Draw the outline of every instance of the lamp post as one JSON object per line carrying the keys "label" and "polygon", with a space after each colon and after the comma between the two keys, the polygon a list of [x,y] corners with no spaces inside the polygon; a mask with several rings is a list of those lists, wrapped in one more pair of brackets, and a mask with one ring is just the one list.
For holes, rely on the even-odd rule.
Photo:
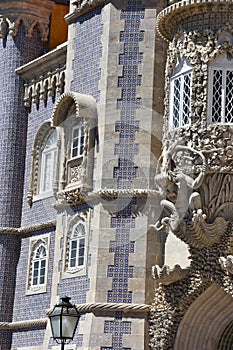
{"label": "lamp post", "polygon": [[48,316],[49,318],[52,331],[52,336],[54,340],[61,345],[61,350],[64,350],[65,344],[70,342],[73,338],[79,321],[80,315],[76,307],[70,303],[70,297],[64,296],[66,297],[62,297],[60,303],[55,305],[50,315]]}

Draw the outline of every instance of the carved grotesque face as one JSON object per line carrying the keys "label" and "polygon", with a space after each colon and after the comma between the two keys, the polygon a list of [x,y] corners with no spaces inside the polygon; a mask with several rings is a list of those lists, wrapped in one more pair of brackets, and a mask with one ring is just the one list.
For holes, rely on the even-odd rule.
{"label": "carved grotesque face", "polygon": [[167,180],[166,189],[166,195],[167,199],[168,199],[174,203],[175,203],[177,199],[178,185],[173,181],[171,181],[170,176]]}

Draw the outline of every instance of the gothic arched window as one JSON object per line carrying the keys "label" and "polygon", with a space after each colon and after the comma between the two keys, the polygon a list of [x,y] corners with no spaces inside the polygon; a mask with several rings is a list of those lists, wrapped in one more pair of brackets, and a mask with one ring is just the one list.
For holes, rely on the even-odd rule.
{"label": "gothic arched window", "polygon": [[46,268],[47,252],[45,246],[42,244],[40,244],[36,249],[34,253],[32,267],[32,286],[43,285],[45,284]]}
{"label": "gothic arched window", "polygon": [[48,263],[49,259],[49,235],[44,233],[40,238],[36,237],[32,237],[30,240],[29,255],[28,266],[27,287],[26,294],[29,295],[46,292],[47,288]]}
{"label": "gothic arched window", "polygon": [[69,248],[69,269],[79,268],[83,266],[85,261],[85,250],[86,234],[86,230],[84,224],[80,222],[76,225],[75,225],[72,231]]}
{"label": "gothic arched window", "polygon": [[209,77],[210,75],[209,84],[209,114],[211,123],[233,123],[233,68],[232,61],[228,58],[226,53],[213,62],[209,69]]}
{"label": "gothic arched window", "polygon": [[178,128],[190,124],[191,100],[191,94],[192,72],[192,68],[186,60],[182,60],[175,70],[171,78],[170,83],[170,117],[169,124],[170,128]]}

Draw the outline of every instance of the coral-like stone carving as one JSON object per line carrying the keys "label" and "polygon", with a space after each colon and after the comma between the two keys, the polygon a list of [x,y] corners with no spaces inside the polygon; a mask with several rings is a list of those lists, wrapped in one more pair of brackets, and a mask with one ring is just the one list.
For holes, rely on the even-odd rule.
{"label": "coral-like stone carving", "polygon": [[231,274],[233,274],[233,257],[232,255],[228,255],[225,259],[225,257],[221,257],[219,258],[219,262],[222,268],[227,271]]}
{"label": "coral-like stone carving", "polygon": [[[224,290],[226,294],[233,295],[232,275],[233,271],[233,235],[232,218],[233,196],[233,125],[215,124],[210,120],[208,108],[208,100],[211,89],[209,68],[218,56],[224,57],[231,62],[233,55],[233,28],[230,20],[233,8],[231,2],[217,0],[209,1],[175,1],[170,1],[170,6],[160,13],[157,23],[160,31],[164,37],[170,41],[166,70],[165,103],[164,148],[155,180],[157,191],[161,197],[164,210],[160,219],[154,226],[158,229],[168,226],[179,238],[188,243],[191,263],[187,275],[170,283],[163,283],[163,274],[167,277],[171,272],[167,267],[153,272],[160,283],[156,289],[154,301],[150,315],[150,332],[151,336],[150,347],[157,350],[170,350],[174,348],[177,331],[183,317],[193,302],[213,283]],[[184,59],[192,68],[191,111],[189,115],[189,123],[184,127],[171,130],[169,123],[170,112],[170,86],[171,78],[177,66]]]}

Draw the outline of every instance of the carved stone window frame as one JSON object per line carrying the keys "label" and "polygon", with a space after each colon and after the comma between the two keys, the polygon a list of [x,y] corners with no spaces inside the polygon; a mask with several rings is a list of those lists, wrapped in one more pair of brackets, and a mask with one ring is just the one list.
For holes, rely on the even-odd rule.
{"label": "carved stone window frame", "polygon": [[[65,238],[64,250],[63,259],[63,265],[62,278],[71,278],[85,275],[87,274],[88,262],[89,240],[89,224],[88,226],[87,216],[82,214],[78,214],[71,218],[70,220]],[[70,267],[70,252],[71,246],[70,244],[72,240],[72,236],[75,229],[80,223],[84,226],[85,230],[85,237],[84,260],[84,264],[80,266]]]}
{"label": "carved stone window frame", "polygon": [[[30,240],[29,246],[29,250],[28,267],[27,278],[26,295],[32,295],[36,294],[45,293],[47,292],[47,285],[49,262],[49,254],[50,238],[49,234],[43,234],[43,235],[35,237],[31,237]],[[34,286],[32,285],[33,271],[34,255],[36,251],[42,244],[45,247],[46,251],[46,262],[45,279],[45,283],[40,285],[40,284]]]}
{"label": "carved stone window frame", "polygon": [[[60,128],[61,134],[61,149],[62,165],[60,181],[58,188],[59,188],[58,198],[62,198],[66,200],[69,196],[70,191],[74,191],[79,190],[84,192],[93,189],[93,174],[94,154],[95,132],[97,116],[96,102],[92,96],[71,92],[67,92],[60,96],[57,102],[52,115],[52,126]],[[79,157],[71,158],[72,128],[82,122],[85,128],[84,135],[84,143],[83,154]]]}
{"label": "carved stone window frame", "polygon": [[[184,84],[185,84],[184,80],[186,75],[190,74],[190,83],[189,90],[190,88],[189,101],[189,113],[190,114],[191,114],[191,107],[192,85],[192,76],[193,68],[186,58],[182,58],[175,68],[172,75],[171,74],[170,82],[170,86],[169,107],[169,128],[170,130],[179,128],[189,126],[191,122],[189,114],[189,118],[189,122],[187,123],[183,123],[182,118],[181,112],[183,111],[184,89]],[[175,81],[180,78],[181,79],[180,98],[180,107],[178,113],[179,115],[178,126],[174,126],[174,93],[175,85],[174,87]]]}
{"label": "carved stone window frame", "polygon": [[42,152],[48,139],[48,134],[52,132],[57,129],[51,126],[51,122],[50,120],[43,123],[39,128],[36,134],[34,141],[32,153],[31,171],[30,182],[30,186],[27,197],[28,203],[31,207],[35,201],[54,196],[57,190],[58,173],[57,164],[59,163],[60,151],[59,135],[57,131],[57,147],[56,162],[56,166],[55,177],[53,183],[53,188],[49,191],[44,192],[40,194],[40,177],[42,156]]}

